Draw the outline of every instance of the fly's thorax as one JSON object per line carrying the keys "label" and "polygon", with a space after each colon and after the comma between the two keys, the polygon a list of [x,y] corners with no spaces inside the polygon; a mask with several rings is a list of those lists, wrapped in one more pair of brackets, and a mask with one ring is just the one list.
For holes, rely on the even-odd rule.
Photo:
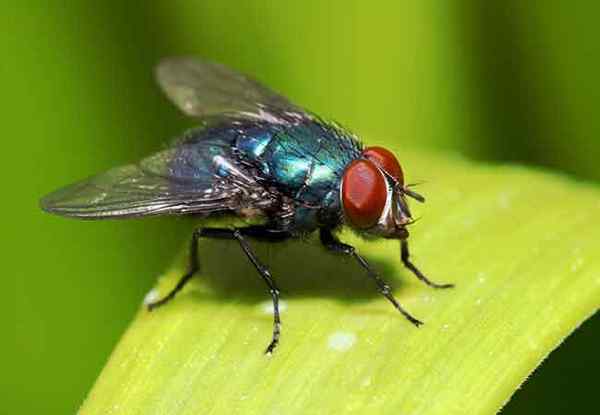
{"label": "fly's thorax", "polygon": [[320,226],[333,226],[340,223],[341,206],[339,198],[339,190],[341,178],[346,165],[354,159],[360,156],[360,146],[351,134],[334,125],[310,118],[306,118],[287,123],[281,123],[275,128],[267,132],[256,131],[239,136],[235,144],[236,150],[244,161],[256,167],[264,181],[276,188],[278,192],[292,201],[294,214],[292,218],[286,222],[290,227],[305,230],[313,230]]}

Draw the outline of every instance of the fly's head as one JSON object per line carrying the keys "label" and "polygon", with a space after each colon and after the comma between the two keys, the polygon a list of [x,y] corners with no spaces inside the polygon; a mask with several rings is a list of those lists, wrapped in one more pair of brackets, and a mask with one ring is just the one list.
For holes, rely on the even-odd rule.
{"label": "fly's head", "polygon": [[401,167],[393,153],[381,147],[369,147],[362,151],[362,158],[355,160],[348,165],[342,178],[340,191],[343,213],[347,224],[355,229],[368,235],[377,236],[392,239],[404,239],[408,237],[407,225],[413,221],[407,201],[407,196],[424,203],[424,197],[409,189],[404,182],[404,175]]}

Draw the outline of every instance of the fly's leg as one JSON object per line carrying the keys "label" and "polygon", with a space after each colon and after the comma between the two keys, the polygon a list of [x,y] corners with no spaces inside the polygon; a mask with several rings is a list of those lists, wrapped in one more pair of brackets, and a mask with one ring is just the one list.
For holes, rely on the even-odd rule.
{"label": "fly's leg", "polygon": [[400,313],[410,322],[417,327],[424,323],[414,317],[401,306],[392,294],[390,286],[382,279],[378,275],[365,259],[357,253],[355,248],[350,245],[341,242],[333,235],[329,229],[320,229],[320,238],[323,245],[329,250],[336,253],[343,254],[353,257],[363,269],[367,272],[368,276],[374,280],[378,288],[378,291],[389,300]]}
{"label": "fly's leg", "polygon": [[408,242],[405,238],[401,242],[401,259],[405,267],[409,269],[416,277],[427,285],[436,288],[441,289],[450,288],[454,287],[454,284],[439,284],[432,281],[427,278],[410,260],[410,255]]}
{"label": "fly's leg", "polygon": [[[244,228],[233,231],[233,235],[238,241],[242,249],[248,258],[252,263],[260,275],[267,285],[272,298],[274,313],[272,339],[265,351],[265,353],[270,355],[278,344],[279,343],[281,323],[279,309],[279,298],[280,292],[273,279],[268,269],[260,262],[244,237]],[[254,237],[270,239],[265,228],[265,233],[260,232],[261,227],[252,227],[245,230],[250,234],[255,233]],[[259,231],[256,233],[253,231]]]}
{"label": "fly's leg", "polygon": [[151,303],[147,305],[148,310],[151,311],[167,303],[174,298],[177,293],[182,290],[192,277],[198,270],[199,266],[198,255],[198,239],[204,236],[204,229],[197,229],[193,232],[189,250],[189,261],[188,270],[180,279],[176,285],[166,296],[159,300]]}
{"label": "fly's leg", "polygon": [[288,232],[274,230],[260,226],[249,226],[251,227],[230,229],[220,228],[205,228],[194,231],[190,248],[190,267],[187,273],[182,277],[173,290],[162,299],[148,306],[149,310],[153,309],[164,304],[173,298],[182,289],[192,276],[198,269],[198,239],[202,237],[216,239],[235,239],[267,285],[272,298],[274,311],[274,317],[272,339],[265,351],[266,354],[271,354],[279,342],[281,323],[279,309],[279,298],[280,292],[273,279],[269,271],[259,260],[244,237],[249,237],[273,242],[285,240],[291,236]]}

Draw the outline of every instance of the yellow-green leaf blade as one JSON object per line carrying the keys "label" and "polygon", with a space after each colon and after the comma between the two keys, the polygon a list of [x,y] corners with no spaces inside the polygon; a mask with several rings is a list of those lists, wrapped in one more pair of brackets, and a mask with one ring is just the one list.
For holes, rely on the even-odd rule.
{"label": "yellow-green leaf blade", "polygon": [[[426,178],[428,182],[419,189],[428,196],[428,204],[414,208],[424,218],[412,227],[411,246],[415,261],[433,280],[458,284],[454,290],[434,290],[423,285],[401,266],[397,241],[365,242],[345,232],[341,238],[355,245],[393,286],[400,303],[427,324],[418,329],[406,322],[377,291],[355,263],[323,252],[314,241],[274,245],[254,244],[262,261],[269,265],[283,291],[282,342],[272,358],[262,354],[271,336],[271,302],[261,282],[234,242],[201,242],[202,271],[176,300],[151,314],[142,309],[121,341],[82,408],[81,413],[196,414],[200,413],[289,414],[333,413],[494,414],[540,361],[586,318],[595,312],[600,303],[600,227],[594,225],[600,213],[600,191],[556,176],[513,167],[487,167],[427,155],[405,154],[405,167],[411,178]],[[183,272],[183,258],[161,279],[160,292],[167,292]]]}

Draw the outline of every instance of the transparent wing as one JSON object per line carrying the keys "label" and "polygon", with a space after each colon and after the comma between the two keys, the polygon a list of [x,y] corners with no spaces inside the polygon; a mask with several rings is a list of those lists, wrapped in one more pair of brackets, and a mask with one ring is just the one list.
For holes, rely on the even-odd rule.
{"label": "transparent wing", "polygon": [[[48,212],[65,216],[95,219],[135,217],[170,214],[207,214],[244,207],[264,208],[270,201],[256,197],[263,189],[230,158],[230,138],[227,131],[241,118],[260,118],[270,124],[294,123],[301,117],[308,116],[303,110],[291,103],[287,99],[252,80],[221,65],[192,58],[182,57],[167,59],[161,62],[156,69],[157,80],[166,94],[184,113],[199,118],[203,123],[204,129],[191,137],[185,137],[175,147],[150,157],[139,164],[120,167],[66,187],[48,195],[41,200],[41,207]],[[215,180],[214,155],[218,155],[226,162],[218,168],[228,171],[228,181]]]}
{"label": "transparent wing", "polygon": [[146,171],[137,165],[128,165],[110,170],[104,173],[63,188],[44,197],[40,203],[45,211],[64,216],[93,219],[139,217],[153,215],[176,214],[209,214],[234,208],[236,196],[241,189],[232,185],[198,180],[176,180]]}
{"label": "transparent wing", "polygon": [[261,113],[264,107],[268,107],[302,113],[304,111],[290,102],[284,97],[263,86],[257,82],[222,65],[189,57],[176,57],[163,60],[156,68],[156,75],[158,83],[169,98],[187,115],[197,117],[233,112]]}

